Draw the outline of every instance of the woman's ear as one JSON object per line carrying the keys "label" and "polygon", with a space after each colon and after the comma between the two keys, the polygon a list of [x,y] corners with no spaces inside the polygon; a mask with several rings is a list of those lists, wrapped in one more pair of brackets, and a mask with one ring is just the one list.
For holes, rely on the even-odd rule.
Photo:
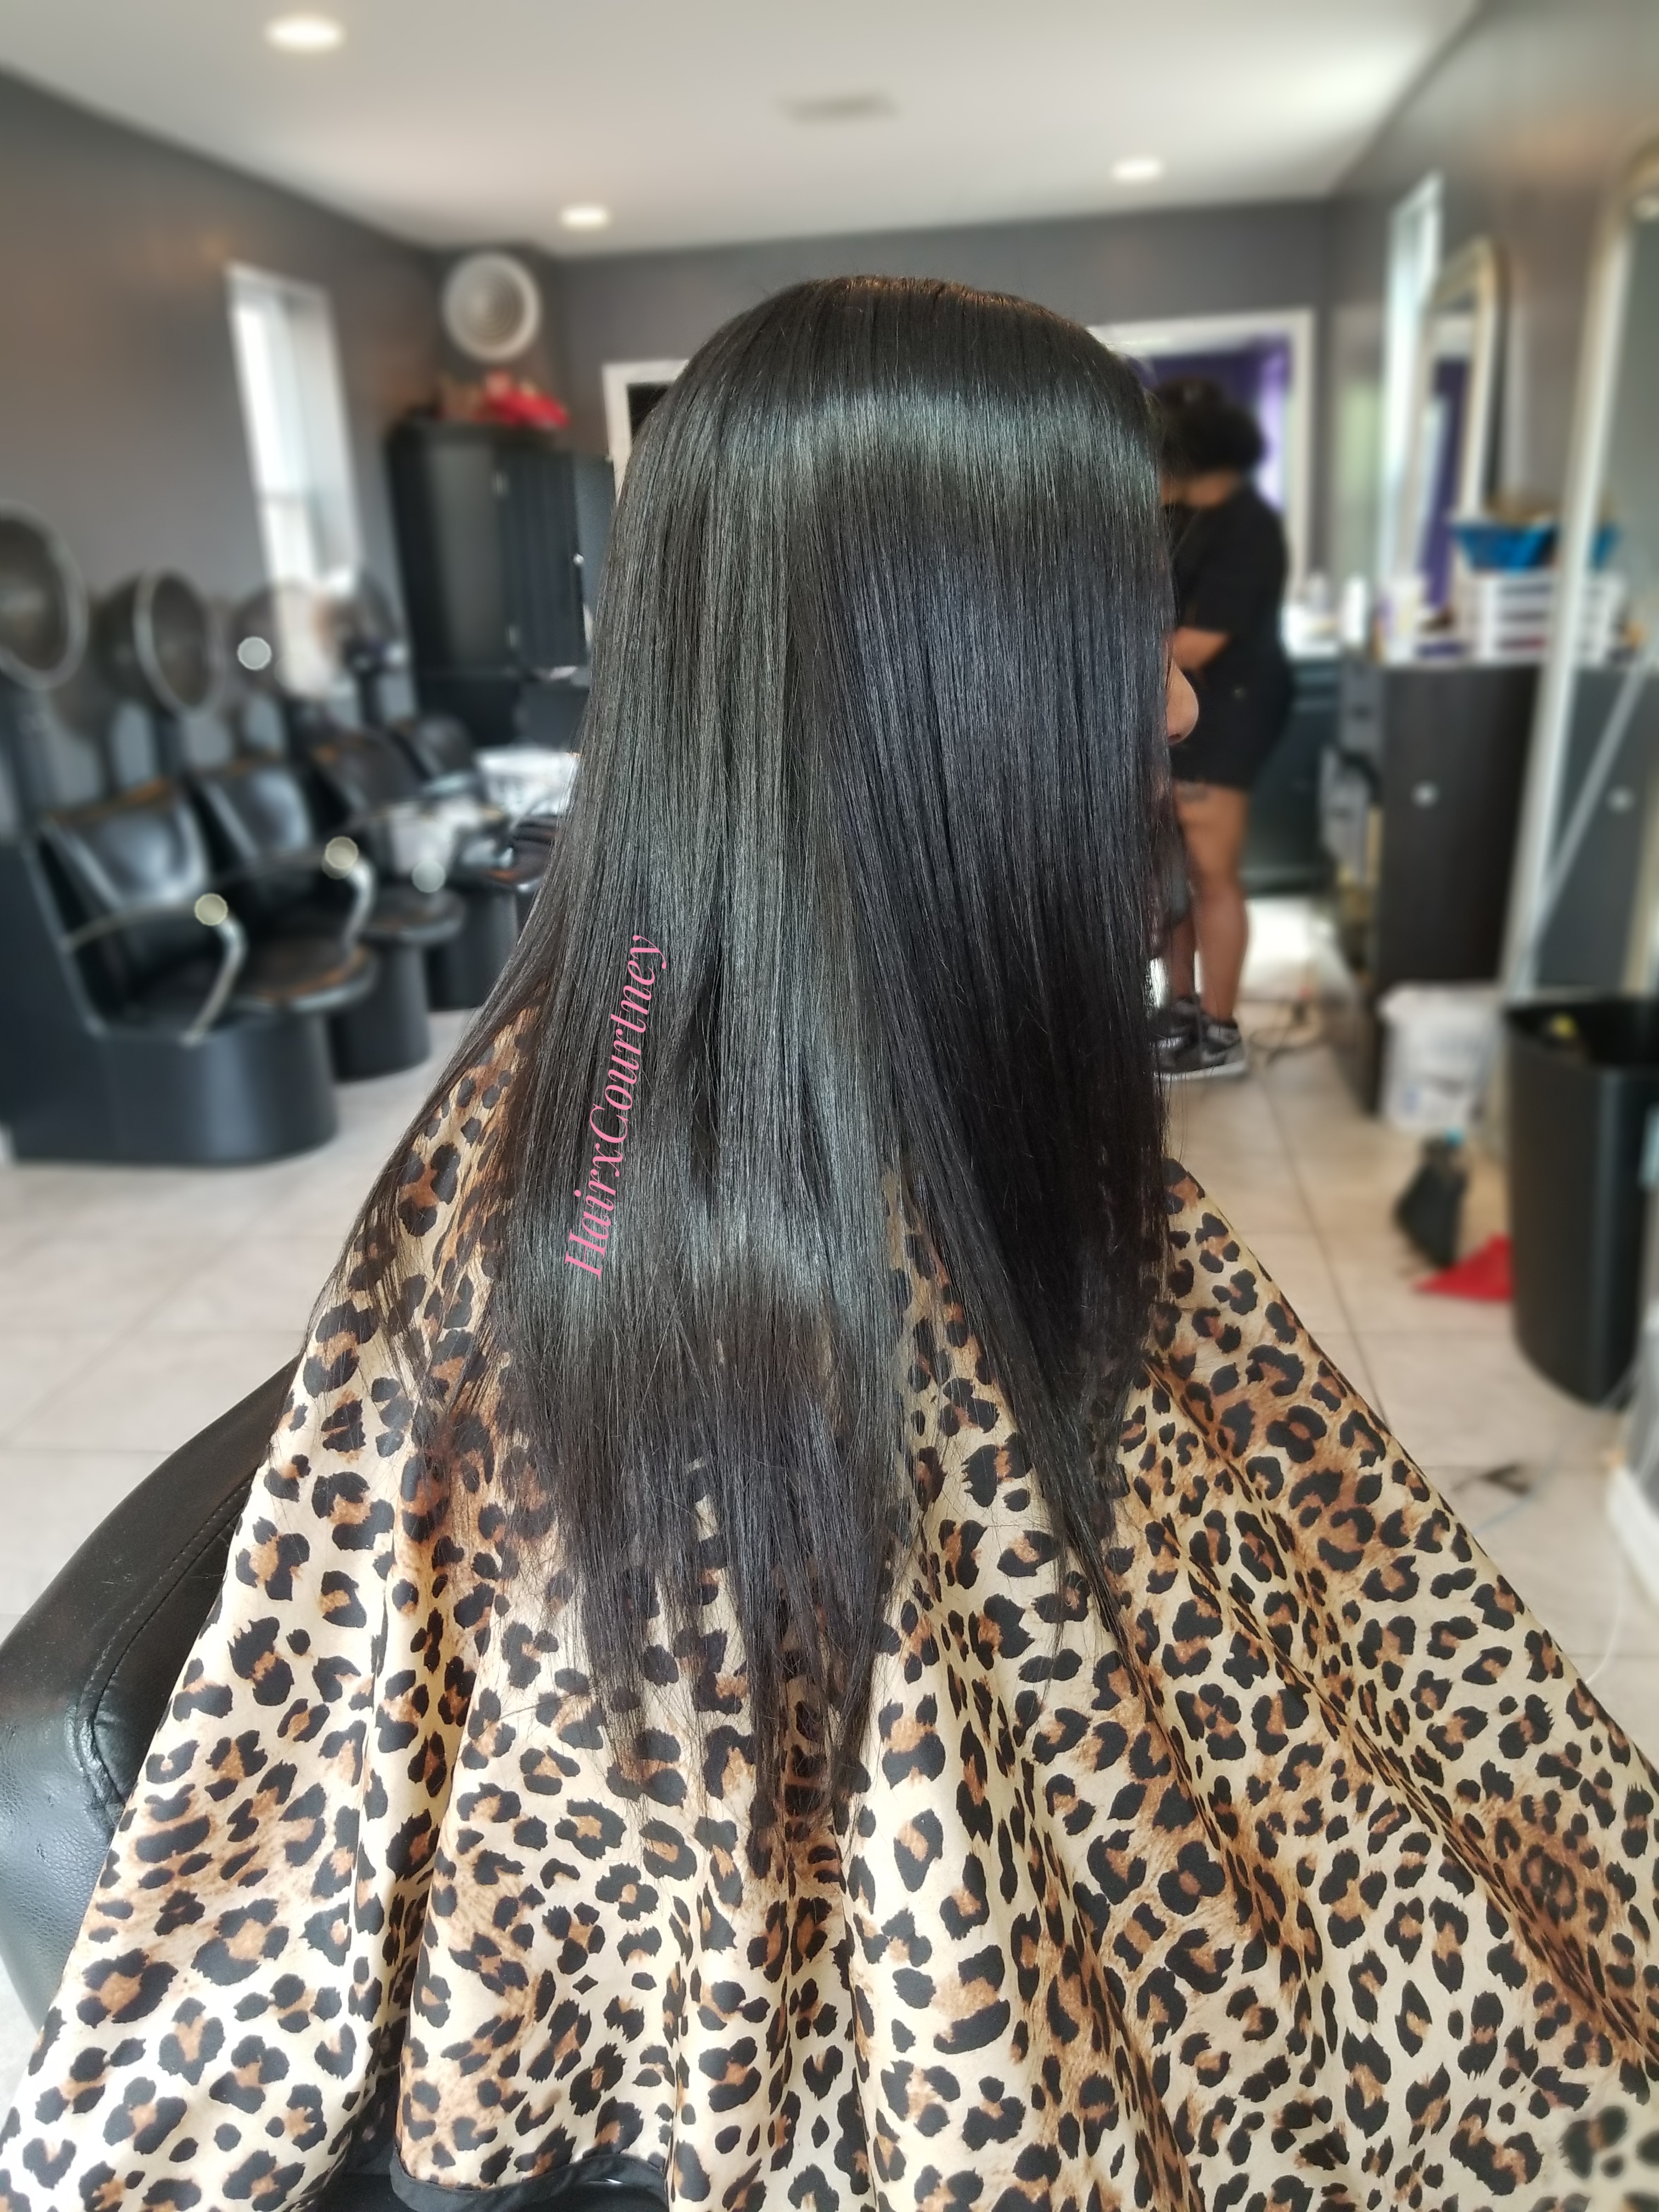
{"label": "woman's ear", "polygon": [[1189,734],[1199,719],[1199,703],[1195,691],[1186,673],[1178,667],[1171,658],[1169,663],[1166,704],[1166,734],[1170,744],[1179,743]]}

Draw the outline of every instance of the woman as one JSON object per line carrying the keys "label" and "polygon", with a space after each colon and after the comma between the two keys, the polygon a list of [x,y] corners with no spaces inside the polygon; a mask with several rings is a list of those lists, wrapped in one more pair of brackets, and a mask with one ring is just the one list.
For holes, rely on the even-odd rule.
{"label": "woman", "polygon": [[1190,895],[1187,910],[1172,926],[1165,949],[1170,999],[1154,1029],[1165,1072],[1185,1077],[1241,1077],[1249,1066],[1235,1012],[1248,941],[1247,909],[1239,871],[1248,821],[1249,789],[1282,732],[1290,703],[1290,673],[1279,640],[1279,615],[1287,569],[1283,527],[1249,479],[1264,449],[1255,421],[1206,380],[1184,378],[1159,386],[1164,494],[1170,513],[1176,607],[1171,657],[1196,686],[1200,709],[1197,730],[1173,756],[1175,799]]}
{"label": "woman", "polygon": [[1143,979],[1167,751],[1192,709],[1166,659],[1170,616],[1151,422],[1130,372],[1079,328],[1035,307],[941,285],[847,279],[785,292],[719,332],[655,412],[634,454],[611,549],[581,785],[564,849],[496,1002],[377,1189],[322,1304],[222,1589],[126,1816],[0,2148],[0,2203],[17,2209],[402,2203],[416,2207],[1206,2207],[1614,2203],[1645,2157],[1659,1980],[1650,1936],[1656,1780],[1160,1143]]}

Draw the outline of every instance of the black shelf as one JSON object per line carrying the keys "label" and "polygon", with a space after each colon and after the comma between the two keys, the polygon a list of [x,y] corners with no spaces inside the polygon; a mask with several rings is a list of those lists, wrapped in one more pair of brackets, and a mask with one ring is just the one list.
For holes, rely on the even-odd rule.
{"label": "black shelf", "polygon": [[483,423],[411,418],[394,429],[389,445],[390,474],[417,696],[423,710],[457,714],[479,744],[575,743],[589,676],[589,641],[609,526],[612,480],[608,463],[564,451],[548,433]]}

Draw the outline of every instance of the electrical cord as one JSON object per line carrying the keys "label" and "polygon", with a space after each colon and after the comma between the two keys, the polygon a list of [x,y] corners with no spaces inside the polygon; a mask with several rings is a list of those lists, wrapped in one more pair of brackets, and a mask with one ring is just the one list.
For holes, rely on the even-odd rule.
{"label": "electrical cord", "polygon": [[1286,1018],[1276,1033],[1253,1030],[1247,1041],[1253,1062],[1264,1068],[1271,1067],[1282,1057],[1313,1049],[1328,1041],[1322,1009],[1311,995],[1304,994],[1295,997],[1254,998],[1244,1003],[1252,1009],[1282,1010]]}

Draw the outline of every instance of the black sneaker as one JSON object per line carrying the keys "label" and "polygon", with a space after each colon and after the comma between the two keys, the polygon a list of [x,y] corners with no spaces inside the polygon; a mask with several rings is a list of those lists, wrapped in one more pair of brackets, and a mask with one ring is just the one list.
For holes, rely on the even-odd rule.
{"label": "black sneaker", "polygon": [[1168,1072],[1175,1061],[1188,1052],[1197,1041],[1200,1033],[1200,1006],[1196,996],[1176,997],[1152,1012],[1150,1026],[1155,1058],[1160,1069]]}
{"label": "black sneaker", "polygon": [[1164,1073],[1176,1079],[1239,1079],[1249,1073],[1248,1052],[1237,1024],[1202,1015],[1185,1049],[1161,1060]]}

